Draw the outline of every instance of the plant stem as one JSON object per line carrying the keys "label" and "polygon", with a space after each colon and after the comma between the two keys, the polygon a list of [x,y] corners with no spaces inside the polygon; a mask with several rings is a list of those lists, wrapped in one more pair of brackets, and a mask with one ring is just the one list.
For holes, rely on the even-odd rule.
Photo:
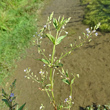
{"label": "plant stem", "polygon": [[[52,74],[53,72],[53,68],[51,68],[50,71],[50,76],[51,88],[51,92],[53,100],[53,106],[56,108],[54,96],[53,89],[54,83],[53,82],[54,78]],[[51,66],[53,66],[53,64],[55,52],[56,41],[58,36],[58,30],[56,36],[55,40],[55,44],[53,45],[53,49],[51,61]]]}

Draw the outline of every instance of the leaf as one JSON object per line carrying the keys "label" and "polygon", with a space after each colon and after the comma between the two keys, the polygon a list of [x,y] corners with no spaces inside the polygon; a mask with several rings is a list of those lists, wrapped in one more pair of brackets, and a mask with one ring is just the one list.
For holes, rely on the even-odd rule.
{"label": "leaf", "polygon": [[58,22],[60,21],[60,17],[59,15]]}
{"label": "leaf", "polygon": [[7,95],[8,97],[8,94],[3,90],[5,89],[2,89],[2,93],[5,95],[2,96],[6,98]]}
{"label": "leaf", "polygon": [[54,45],[55,43],[55,38],[50,34],[46,34],[46,35],[50,40],[51,41],[52,41]]}
{"label": "leaf", "polygon": [[49,64],[49,61],[42,58],[43,59],[35,59],[43,62],[46,64]]}
{"label": "leaf", "polygon": [[67,21],[66,19],[66,23],[68,23],[70,21],[71,17],[69,17]]}
{"label": "leaf", "polygon": [[64,17],[64,15],[61,20],[60,22],[59,19],[60,21],[60,16],[58,20],[58,24],[57,30],[59,31],[63,25],[64,23],[63,24]]}
{"label": "leaf", "polygon": [[47,84],[46,86],[51,86],[51,84]]}
{"label": "leaf", "polygon": [[61,63],[59,63],[55,66],[62,67],[63,67],[63,64]]}
{"label": "leaf", "polygon": [[67,35],[63,36],[60,36],[56,41],[56,45],[60,44],[61,42]]}
{"label": "leaf", "polygon": [[49,20],[53,20],[52,19],[54,12],[52,12],[49,18]]}
{"label": "leaf", "polygon": [[66,72],[66,76],[69,77],[68,72],[67,70]]}
{"label": "leaf", "polygon": [[62,24],[63,20],[64,20],[64,16],[63,16],[60,23]]}
{"label": "leaf", "polygon": [[17,110],[23,110],[24,107],[26,103],[25,103]]}
{"label": "leaf", "polygon": [[69,85],[70,85],[70,82],[66,79],[62,79],[63,82]]}
{"label": "leaf", "polygon": [[14,86],[15,86],[16,80],[16,78],[12,84]]}
{"label": "leaf", "polygon": [[7,106],[10,107],[10,105],[7,99],[2,99],[2,101],[4,101]]}
{"label": "leaf", "polygon": [[71,84],[73,84],[75,79],[74,77],[71,81]]}
{"label": "leaf", "polygon": [[53,20],[53,25],[57,30],[58,24],[58,23],[56,19],[54,17]]}
{"label": "leaf", "polygon": [[4,90],[5,89],[2,89],[2,93],[5,94],[6,94]]}
{"label": "leaf", "polygon": [[46,60],[42,58],[41,61],[45,63],[45,64],[49,64],[50,63]]}

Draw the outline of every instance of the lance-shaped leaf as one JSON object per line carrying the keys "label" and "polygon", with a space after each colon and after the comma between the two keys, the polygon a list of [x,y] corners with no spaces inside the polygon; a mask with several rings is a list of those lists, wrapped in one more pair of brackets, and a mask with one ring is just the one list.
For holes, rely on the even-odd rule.
{"label": "lance-shaped leaf", "polygon": [[4,101],[7,106],[10,107],[10,104],[8,100],[6,99],[2,99],[2,101]]}
{"label": "lance-shaped leaf", "polygon": [[14,86],[15,86],[16,80],[16,78],[12,84]]}
{"label": "lance-shaped leaf", "polygon": [[8,95],[4,90],[3,88],[2,90],[3,95],[4,93],[3,97],[6,97],[4,98],[8,97]]}
{"label": "lance-shaped leaf", "polygon": [[65,36],[60,36],[56,41],[56,45],[60,44],[61,42],[67,35],[63,35]]}
{"label": "lance-shaped leaf", "polygon": [[57,30],[59,31],[64,24],[63,22],[64,18],[64,15],[61,20],[60,22],[58,18],[58,22],[59,21]]}
{"label": "lance-shaped leaf", "polygon": [[43,62],[46,64],[49,64],[49,61],[42,58],[43,59],[36,59]]}
{"label": "lance-shaped leaf", "polygon": [[17,110],[23,110],[24,107],[26,103],[25,103]]}
{"label": "lance-shaped leaf", "polygon": [[15,86],[16,80],[16,78],[12,84],[11,86],[10,84],[11,89],[11,93],[12,92]]}
{"label": "lance-shaped leaf", "polygon": [[56,29],[57,31],[58,24],[57,20],[54,18],[53,19],[53,25]]}
{"label": "lance-shaped leaf", "polygon": [[50,40],[51,41],[52,41],[54,45],[55,43],[55,38],[50,34],[46,34],[46,35]]}
{"label": "lance-shaped leaf", "polygon": [[68,72],[67,70],[65,75],[67,76],[65,77],[69,77]]}
{"label": "lance-shaped leaf", "polygon": [[52,19],[54,12],[52,12],[49,18],[49,20],[53,20]]}
{"label": "lance-shaped leaf", "polygon": [[71,84],[73,84],[75,79],[74,77],[71,81]]}
{"label": "lance-shaped leaf", "polygon": [[62,79],[63,82],[69,85],[70,85],[70,82],[66,79]]}

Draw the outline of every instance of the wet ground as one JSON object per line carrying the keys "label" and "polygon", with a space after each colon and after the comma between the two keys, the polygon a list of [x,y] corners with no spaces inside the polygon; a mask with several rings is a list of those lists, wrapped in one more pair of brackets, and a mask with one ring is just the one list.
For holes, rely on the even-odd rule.
{"label": "wet ground", "polygon": [[[74,73],[74,74],[79,73],[80,77],[76,79],[74,84],[73,85],[73,98],[74,104],[71,110],[79,110],[80,106],[84,107],[88,105],[90,105],[94,103],[101,104],[106,104],[110,103],[110,38],[110,34],[109,33],[105,34],[103,34],[99,32],[99,36],[98,37],[94,36],[92,41],[90,43],[86,43],[85,45],[80,48],[73,51],[69,56],[65,57],[62,61],[64,65],[64,69],[68,69],[68,71]],[[6,87],[8,87],[10,83],[14,82],[15,77],[17,79],[15,92],[17,97],[17,101],[20,105],[26,102],[26,107],[30,110],[39,110],[41,103],[46,107],[45,110],[52,110],[53,108],[49,101],[49,100],[45,92],[41,92],[38,88],[41,86],[37,83],[31,81],[33,80],[28,80],[23,77],[26,75],[23,70],[27,68],[27,67],[31,67],[31,70],[35,73],[33,74],[39,75],[39,72],[42,67],[43,70],[43,64],[39,61],[32,59],[41,57],[37,52],[37,47],[33,47],[27,50],[28,54],[26,58],[22,60],[17,63],[17,68],[9,83],[7,83]],[[55,12],[54,17],[58,18],[58,16],[65,16],[65,18],[72,17],[70,21],[66,27],[66,29],[69,33],[67,38],[65,38],[59,46],[58,46],[56,55],[57,57],[60,55],[61,51],[63,52],[67,51],[63,48],[66,46],[68,50],[70,45],[68,44],[73,43],[74,39],[78,39],[78,35],[83,37],[83,32],[86,32],[86,28],[89,27],[84,25],[83,26],[82,21],[84,13],[84,7],[80,6],[80,0],[48,0],[48,2],[44,7],[39,13],[38,27],[40,28],[44,25],[45,25],[47,18],[51,13],[53,11]],[[60,80],[58,75],[56,75],[55,82],[55,90],[56,100],[59,102],[64,101],[69,95],[69,87],[66,85],[62,84]],[[47,50],[45,55],[49,55],[52,50],[52,48],[51,50],[52,44],[48,42],[46,38],[44,38],[43,41],[42,48],[48,49]],[[30,55],[33,54],[34,52],[34,55]]]}

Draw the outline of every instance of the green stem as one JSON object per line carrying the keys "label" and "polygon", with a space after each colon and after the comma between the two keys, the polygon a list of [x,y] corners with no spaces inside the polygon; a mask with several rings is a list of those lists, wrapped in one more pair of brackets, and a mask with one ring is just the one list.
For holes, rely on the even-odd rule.
{"label": "green stem", "polygon": [[66,56],[73,50],[80,46],[82,43],[73,48],[68,52],[66,54],[59,58],[60,59],[55,62],[55,63],[59,61]]}
{"label": "green stem", "polygon": [[[50,71],[50,76],[51,88],[51,92],[53,100],[53,106],[56,107],[55,102],[55,100],[53,90],[54,82],[53,84],[54,77],[52,76],[53,70],[53,68],[51,68]],[[58,36],[58,30],[57,32],[54,46],[53,45],[53,49],[51,61],[51,66],[53,66],[53,64],[55,52],[56,41]]]}
{"label": "green stem", "polygon": [[51,98],[49,92],[48,94],[48,89],[45,89],[45,90],[47,94],[50,99],[51,102]]}
{"label": "green stem", "polygon": [[45,58],[48,62],[49,61],[47,57],[45,55],[40,48],[39,48],[42,53],[41,53]]}

